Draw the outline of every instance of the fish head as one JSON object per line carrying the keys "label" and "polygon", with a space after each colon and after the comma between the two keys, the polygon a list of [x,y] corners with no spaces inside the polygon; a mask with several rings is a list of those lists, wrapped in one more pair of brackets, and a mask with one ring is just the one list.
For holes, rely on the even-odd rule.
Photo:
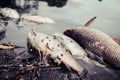
{"label": "fish head", "polygon": [[27,44],[28,52],[32,54],[33,53],[38,54],[39,53],[37,49],[36,48],[36,43],[32,43],[35,42],[35,37],[36,35],[32,32],[30,32],[27,37]]}

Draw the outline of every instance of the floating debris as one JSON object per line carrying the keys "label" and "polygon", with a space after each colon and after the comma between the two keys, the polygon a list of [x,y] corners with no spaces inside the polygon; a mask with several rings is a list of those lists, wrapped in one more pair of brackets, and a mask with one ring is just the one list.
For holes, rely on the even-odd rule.
{"label": "floating debris", "polygon": [[0,43],[0,49],[11,49],[20,48],[24,48],[24,47],[13,45],[15,44],[10,43],[6,44],[7,43]]}
{"label": "floating debris", "polygon": [[67,51],[67,48],[69,52],[70,51],[73,56],[80,59],[85,58],[83,57],[87,56],[87,54],[81,46],[80,48],[80,45],[72,39],[69,37],[63,34],[59,33],[54,33],[53,36],[56,37],[57,40],[60,41],[63,46],[64,49],[65,47]]}
{"label": "floating debris", "polygon": [[71,38],[63,34],[59,33],[54,33],[53,36],[56,37],[57,40],[60,41],[63,46],[63,48],[64,48],[69,51],[70,51],[71,54],[77,59],[83,60],[84,61],[90,64],[93,64],[100,67],[104,67],[106,66],[102,65],[96,61],[93,60],[87,57],[88,56],[84,49],[76,42]]}
{"label": "floating debris", "polygon": [[99,61],[100,63],[104,64],[108,64],[115,67],[120,68],[120,46],[111,38],[106,34],[99,30],[93,28],[81,27],[76,27],[78,28],[70,29],[67,30],[63,33],[66,35],[72,38],[77,42],[83,47],[84,47],[89,54],[89,55],[94,53],[94,54]]}

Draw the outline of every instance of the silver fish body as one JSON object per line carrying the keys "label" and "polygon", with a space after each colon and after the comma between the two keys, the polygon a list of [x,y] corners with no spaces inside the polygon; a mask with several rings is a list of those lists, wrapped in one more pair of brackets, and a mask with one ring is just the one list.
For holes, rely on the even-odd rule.
{"label": "silver fish body", "polygon": [[93,28],[81,27],[76,27],[78,28],[69,29],[64,32],[64,34],[72,38],[77,42],[84,48],[98,56],[98,57],[103,58],[103,61],[108,64],[117,68],[120,68],[120,46],[111,38],[106,34],[99,30]]}
{"label": "silver fish body", "polygon": [[62,47],[59,41],[57,40],[52,36],[42,33],[35,33],[31,32],[30,34],[29,32],[27,39],[27,43],[29,43],[40,52],[42,52],[42,54],[47,56],[48,54],[55,62],[60,63],[61,63],[65,64],[68,69],[71,68],[77,72],[79,72],[77,73],[81,76],[85,69],[78,63],[76,61],[70,53],[63,48]]}
{"label": "silver fish body", "polygon": [[80,48],[80,45],[71,38],[63,34],[59,33],[54,33],[53,36],[57,38],[56,39],[62,43],[63,45],[63,47],[65,47],[69,50],[70,50],[71,53],[74,57],[79,58],[84,58],[82,57],[87,56],[87,54],[81,46]]}

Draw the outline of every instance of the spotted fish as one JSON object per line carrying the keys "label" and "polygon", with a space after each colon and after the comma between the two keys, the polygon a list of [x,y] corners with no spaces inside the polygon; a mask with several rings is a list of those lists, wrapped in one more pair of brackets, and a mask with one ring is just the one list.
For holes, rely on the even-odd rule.
{"label": "spotted fish", "polygon": [[101,31],[97,29],[84,27],[76,27],[78,28],[69,29],[64,32],[64,34],[72,38],[77,42],[85,49],[86,49],[88,53],[94,53],[94,55],[95,55],[102,61],[104,62],[102,63],[108,64],[117,68],[120,68],[120,48],[119,44],[118,44],[111,38],[106,34]]}
{"label": "spotted fish", "polygon": [[68,49],[69,51],[70,49],[71,54],[77,58],[81,58],[79,57],[83,58],[84,56],[88,56],[87,55],[83,48],[79,46],[79,44],[74,41],[74,40],[67,36],[63,34],[59,33],[54,33],[53,36],[59,41],[60,41],[63,46],[64,47]]}
{"label": "spotted fish", "polygon": [[27,43],[32,45],[32,47],[33,47],[43,54],[43,55],[51,57],[54,61],[60,64],[61,63],[65,64],[68,69],[70,69],[70,68],[74,70],[78,73],[80,77],[84,75],[83,74],[87,73],[86,72],[86,69],[80,65],[66,49],[62,48],[62,46],[60,42],[54,37],[44,33],[30,32],[27,37]]}

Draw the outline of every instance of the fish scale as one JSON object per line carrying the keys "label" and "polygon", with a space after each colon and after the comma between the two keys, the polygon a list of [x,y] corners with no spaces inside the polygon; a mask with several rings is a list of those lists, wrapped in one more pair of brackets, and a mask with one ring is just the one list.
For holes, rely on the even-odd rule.
{"label": "fish scale", "polygon": [[96,55],[103,58],[104,61],[112,66],[119,68],[120,68],[120,46],[111,38],[106,34],[101,31],[97,29],[84,27],[76,27],[78,28],[69,29],[64,32],[64,34],[72,38],[82,46],[86,49],[90,51]]}

